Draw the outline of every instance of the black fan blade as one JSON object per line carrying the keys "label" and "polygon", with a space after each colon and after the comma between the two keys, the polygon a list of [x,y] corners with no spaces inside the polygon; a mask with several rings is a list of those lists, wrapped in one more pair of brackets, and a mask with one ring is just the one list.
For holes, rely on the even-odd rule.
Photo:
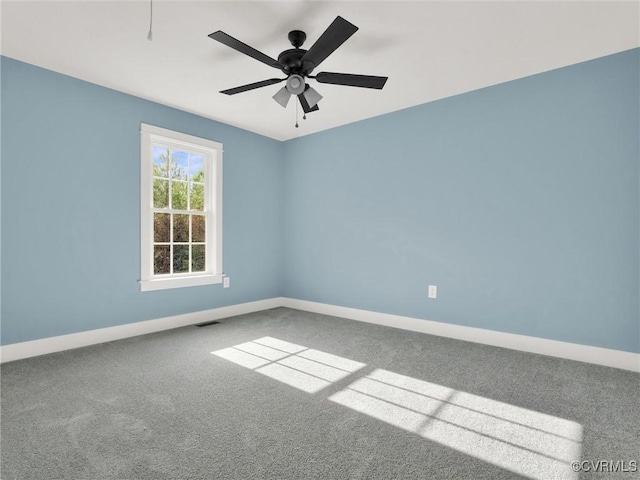
{"label": "black fan blade", "polygon": [[310,107],[306,99],[303,94],[299,94],[298,97],[301,105],[305,114],[319,110],[317,103],[314,107]]}
{"label": "black fan blade", "polygon": [[305,72],[309,73],[331,54],[358,30],[359,28],[339,16],[338,16],[313,45],[305,54],[301,59]]}
{"label": "black fan blade", "polygon": [[274,78],[265,80],[225,90],[219,92],[228,95],[232,95],[271,85],[282,82],[287,79],[281,79]]}
{"label": "black fan blade", "polygon": [[314,77],[319,83],[323,83],[359,87],[377,89],[382,89],[387,81],[388,77],[350,74],[326,72],[320,72]]}
{"label": "black fan blade", "polygon": [[276,60],[268,56],[248,45],[240,41],[221,31],[217,31],[208,35],[209,37],[234,49],[255,59],[272,67],[280,69],[284,67]]}

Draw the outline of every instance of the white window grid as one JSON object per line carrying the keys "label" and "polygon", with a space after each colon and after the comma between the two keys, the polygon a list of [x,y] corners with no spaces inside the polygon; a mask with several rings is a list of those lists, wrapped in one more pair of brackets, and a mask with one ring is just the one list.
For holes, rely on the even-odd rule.
{"label": "white window grid", "polygon": [[[193,286],[222,283],[222,144],[193,136],[141,123],[141,173],[142,177],[141,188],[141,290],[146,291],[188,286]],[[172,208],[172,185],[182,180],[173,178],[168,171],[166,178],[154,175],[153,168],[153,146],[160,146],[171,151],[187,152],[192,155],[198,155],[204,157],[204,182],[192,182],[196,185],[204,185],[204,204],[202,210],[192,210],[188,191],[186,208]],[[169,273],[154,273],[154,255],[155,245],[169,245],[171,263]],[[158,213],[170,214],[169,233],[170,237],[168,242],[156,242],[154,232],[154,215]],[[169,182],[168,202],[165,207],[154,207],[153,184],[155,178],[161,178]],[[189,271],[175,273],[173,253],[175,246],[188,245],[189,255]],[[175,215],[187,215],[189,236],[188,241],[177,241],[173,236]],[[193,218],[199,215],[203,216],[205,223],[205,242],[193,242]],[[193,271],[193,246],[204,245],[205,253],[205,271]],[[189,190],[189,176],[185,186]]]}

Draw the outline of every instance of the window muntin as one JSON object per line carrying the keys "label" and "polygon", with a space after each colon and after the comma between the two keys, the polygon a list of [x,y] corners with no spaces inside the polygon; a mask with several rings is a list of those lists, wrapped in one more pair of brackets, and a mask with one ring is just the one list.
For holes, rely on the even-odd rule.
{"label": "window muntin", "polygon": [[206,271],[206,227],[205,196],[206,188],[205,157],[199,152],[189,151],[183,148],[176,150],[170,146],[152,143],[153,193],[153,206],[154,256],[153,275],[168,275],[180,273],[200,273]]}

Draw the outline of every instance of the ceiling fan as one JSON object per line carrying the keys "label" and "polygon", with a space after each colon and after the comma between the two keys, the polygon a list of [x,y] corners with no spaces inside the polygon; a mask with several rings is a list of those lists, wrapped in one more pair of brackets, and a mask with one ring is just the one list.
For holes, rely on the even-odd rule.
{"label": "ceiling fan", "polygon": [[288,77],[284,78],[273,78],[225,90],[219,92],[228,95],[233,95],[286,81],[286,85],[276,93],[273,97],[282,107],[286,107],[292,94],[297,96],[305,114],[319,110],[318,103],[323,97],[304,81],[309,78],[321,83],[377,89],[382,89],[389,77],[326,72],[320,72],[313,76],[311,74],[315,68],[357,31],[358,27],[338,16],[311,47],[308,51],[300,48],[306,39],[305,32],[298,30],[289,31],[288,38],[294,48],[283,51],[276,60],[221,31],[212,32],[209,37],[257,60],[271,67],[281,70]]}

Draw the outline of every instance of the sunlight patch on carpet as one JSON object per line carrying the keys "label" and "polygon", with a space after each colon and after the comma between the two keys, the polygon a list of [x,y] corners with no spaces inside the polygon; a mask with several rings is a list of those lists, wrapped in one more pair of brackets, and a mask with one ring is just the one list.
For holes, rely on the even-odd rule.
{"label": "sunlight patch on carpet", "polygon": [[255,340],[212,352],[212,354],[257,372],[308,393],[315,393],[344,378],[367,365],[325,352],[324,352],[270,337],[263,337]]}
{"label": "sunlight patch on carpet", "polygon": [[571,462],[579,460],[581,454],[582,426],[578,423],[446,387],[384,370],[378,369],[331,396],[329,400],[425,438],[500,467],[530,478],[542,480],[552,479],[577,479],[579,475],[571,470]]}

